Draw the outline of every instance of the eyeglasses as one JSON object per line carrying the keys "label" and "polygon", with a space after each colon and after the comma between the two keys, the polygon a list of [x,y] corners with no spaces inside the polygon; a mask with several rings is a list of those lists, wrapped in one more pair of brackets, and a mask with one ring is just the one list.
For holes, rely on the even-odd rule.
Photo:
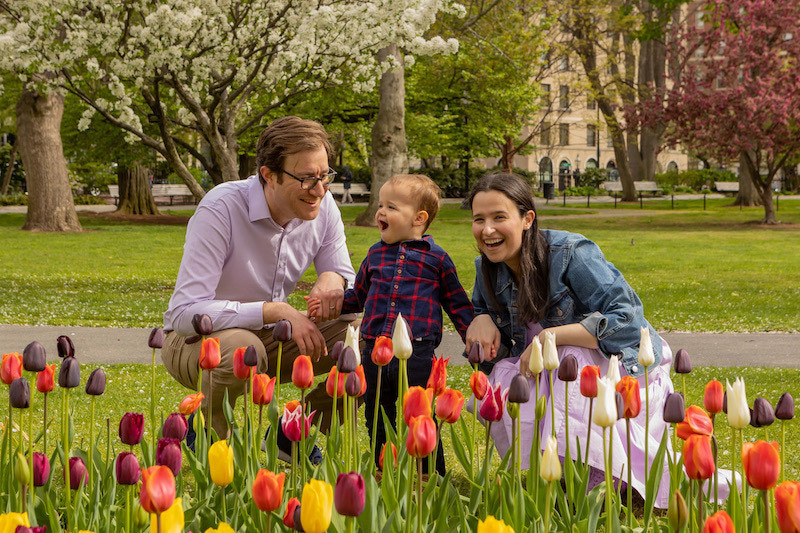
{"label": "eyeglasses", "polygon": [[303,178],[298,177],[289,172],[284,169],[280,170],[301,183],[301,188],[304,190],[310,190],[316,187],[317,183],[320,183],[326,190],[330,185],[338,173],[329,167],[328,171],[325,175],[318,177],[315,176]]}

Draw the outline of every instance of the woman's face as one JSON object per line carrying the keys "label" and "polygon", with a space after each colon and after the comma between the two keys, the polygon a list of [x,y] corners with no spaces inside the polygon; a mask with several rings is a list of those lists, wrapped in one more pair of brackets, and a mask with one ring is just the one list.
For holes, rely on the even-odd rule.
{"label": "woman's face", "polygon": [[534,211],[529,211],[522,217],[515,203],[503,193],[496,191],[478,192],[473,199],[472,206],[473,219],[472,230],[480,251],[493,263],[505,262],[517,274],[519,270],[519,257],[522,241],[523,231],[530,228],[535,216]]}

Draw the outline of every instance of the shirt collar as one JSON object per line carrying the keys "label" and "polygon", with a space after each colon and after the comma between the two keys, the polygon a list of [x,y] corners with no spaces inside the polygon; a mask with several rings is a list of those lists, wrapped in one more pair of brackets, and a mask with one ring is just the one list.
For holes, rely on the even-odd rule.
{"label": "shirt collar", "polygon": [[257,175],[248,178],[249,183],[248,194],[248,206],[249,220],[252,222],[263,219],[271,218],[271,216],[261,181]]}
{"label": "shirt collar", "polygon": [[430,250],[434,243],[433,239],[430,235],[426,234],[419,239],[413,239],[399,242],[391,244],[388,244],[382,241],[383,245],[388,247],[395,246],[403,245]]}
{"label": "shirt collar", "polygon": [[506,264],[501,262],[498,266],[497,270],[496,285],[496,289],[498,294],[502,293],[505,290],[512,284],[513,278],[510,269]]}

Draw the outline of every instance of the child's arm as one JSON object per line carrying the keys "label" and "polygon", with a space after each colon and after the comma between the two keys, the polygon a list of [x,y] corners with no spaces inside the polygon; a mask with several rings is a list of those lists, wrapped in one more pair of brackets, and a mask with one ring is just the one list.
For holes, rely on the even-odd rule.
{"label": "child's arm", "polygon": [[341,313],[357,313],[363,311],[371,282],[371,277],[369,271],[369,264],[370,254],[369,252],[362,262],[356,275],[353,287],[345,291]]}
{"label": "child's arm", "polygon": [[456,268],[452,260],[449,255],[445,253],[441,265],[439,279],[439,296],[442,307],[453,322],[462,339],[465,340],[466,332],[474,317],[474,311],[473,306],[458,278]]}

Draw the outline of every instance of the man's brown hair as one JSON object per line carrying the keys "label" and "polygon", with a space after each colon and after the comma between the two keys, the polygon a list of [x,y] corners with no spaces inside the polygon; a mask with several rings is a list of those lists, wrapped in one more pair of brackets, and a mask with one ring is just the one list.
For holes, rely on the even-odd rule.
{"label": "man's brown hair", "polygon": [[332,149],[328,134],[322,125],[316,121],[304,119],[294,116],[286,116],[274,120],[261,133],[257,144],[256,157],[257,173],[263,183],[263,177],[259,169],[263,166],[278,174],[278,183],[282,182],[280,172],[283,168],[286,156],[297,153],[324,147],[330,159]]}
{"label": "man's brown hair", "polygon": [[417,205],[418,210],[424,211],[429,215],[423,232],[427,230],[437,214],[440,206],[441,189],[432,179],[427,176],[419,174],[398,174],[391,177],[386,183],[389,184],[410,188],[412,195],[419,199]]}

